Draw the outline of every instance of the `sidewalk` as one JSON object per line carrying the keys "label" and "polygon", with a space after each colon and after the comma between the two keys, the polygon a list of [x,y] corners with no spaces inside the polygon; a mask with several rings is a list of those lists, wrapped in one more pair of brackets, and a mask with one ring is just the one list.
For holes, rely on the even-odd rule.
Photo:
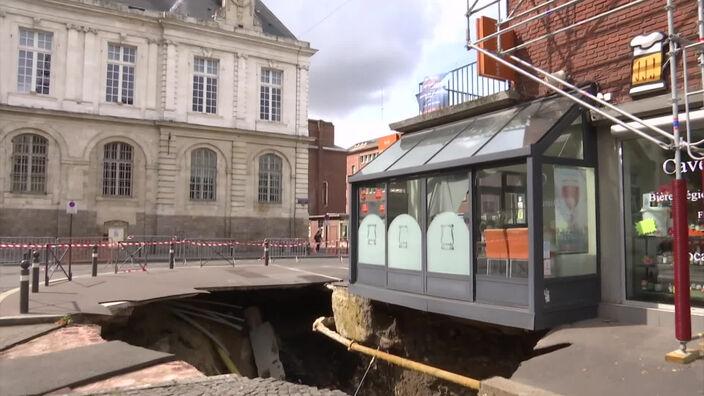
{"label": "sidewalk", "polygon": [[[704,360],[700,359],[688,365],[673,364],[665,361],[665,354],[676,349],[678,345],[672,329],[651,326],[620,323],[597,318],[557,328],[540,340],[534,351],[542,354],[522,363],[510,380],[565,395],[661,395],[665,396],[686,395],[704,395]],[[691,342],[690,348],[698,348],[698,342]]]}

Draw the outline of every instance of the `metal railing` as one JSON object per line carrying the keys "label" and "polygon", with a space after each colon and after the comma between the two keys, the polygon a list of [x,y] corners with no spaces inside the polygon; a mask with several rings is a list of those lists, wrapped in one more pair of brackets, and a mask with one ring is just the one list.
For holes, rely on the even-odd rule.
{"label": "metal railing", "polygon": [[[483,97],[501,92],[506,91],[510,88],[510,82],[479,76],[477,62],[473,62],[466,65],[459,67],[448,72],[443,80],[445,82],[443,89],[446,94],[441,102],[440,108],[452,106],[478,99]],[[422,93],[423,81],[419,85],[419,93]]]}
{"label": "metal railing", "polygon": [[190,238],[185,240],[174,236],[130,236],[128,240],[117,242],[110,242],[103,237],[75,237],[71,238],[39,237],[0,237],[0,265],[17,265],[24,259],[28,260],[32,258],[32,253],[36,251],[44,269],[44,282],[47,286],[55,274],[65,276],[68,280],[72,279],[72,265],[80,263],[92,263],[96,272],[98,264],[116,272],[130,270],[147,270],[148,263],[169,263],[169,267],[191,265],[225,264],[235,266],[237,260],[252,259],[262,259],[268,264],[269,259],[299,258],[315,256],[346,256],[348,252],[348,243],[345,239],[320,243],[319,248],[304,238],[270,238],[260,241],[242,242],[221,238],[196,239]]}

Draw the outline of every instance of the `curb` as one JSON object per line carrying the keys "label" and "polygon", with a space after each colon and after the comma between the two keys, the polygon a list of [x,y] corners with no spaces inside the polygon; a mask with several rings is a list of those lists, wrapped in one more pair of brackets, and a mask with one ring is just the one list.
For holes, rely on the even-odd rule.
{"label": "curb", "polygon": [[522,384],[518,382],[502,377],[493,377],[482,381],[478,392],[478,396],[560,396],[560,395],[546,390]]}
{"label": "curb", "polygon": [[0,317],[0,326],[5,326],[26,325],[35,324],[52,323],[61,319],[67,315],[51,314],[53,315],[40,315],[18,316],[12,316]]}

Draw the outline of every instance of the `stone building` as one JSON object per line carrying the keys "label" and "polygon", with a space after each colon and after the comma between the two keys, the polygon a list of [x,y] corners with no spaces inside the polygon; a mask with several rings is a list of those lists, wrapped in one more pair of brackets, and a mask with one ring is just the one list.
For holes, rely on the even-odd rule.
{"label": "stone building", "polygon": [[305,235],[307,230],[308,158],[308,69],[314,51],[307,42],[300,41],[258,0],[111,0],[7,0],[0,4],[0,132],[0,236],[51,236],[68,234],[67,204],[73,200],[79,209],[72,222],[74,235],[132,234],[137,235],[180,235],[196,237],[230,237],[240,241],[270,236]]}

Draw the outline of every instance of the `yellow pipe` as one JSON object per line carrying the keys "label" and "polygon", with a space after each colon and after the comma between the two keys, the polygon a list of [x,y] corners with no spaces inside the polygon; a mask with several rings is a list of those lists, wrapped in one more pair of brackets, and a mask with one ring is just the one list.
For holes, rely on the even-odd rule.
{"label": "yellow pipe", "polygon": [[416,371],[455,383],[472,389],[479,390],[480,386],[480,381],[444,370],[407,359],[381,351],[364,346],[346,338],[331,330],[323,323],[326,317],[320,317],[313,323],[313,330],[321,333],[346,346],[348,350],[352,350],[376,357],[404,368]]}

